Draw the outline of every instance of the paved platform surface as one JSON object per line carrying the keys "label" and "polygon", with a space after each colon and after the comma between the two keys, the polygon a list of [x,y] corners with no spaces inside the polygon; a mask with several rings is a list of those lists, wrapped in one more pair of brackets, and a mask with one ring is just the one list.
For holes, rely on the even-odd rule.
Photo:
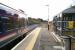
{"label": "paved platform surface", "polygon": [[37,39],[35,44],[33,48],[33,50],[63,50],[63,45],[62,47],[61,42],[59,42],[56,40],[54,38],[51,32],[48,31],[47,28],[42,28]]}

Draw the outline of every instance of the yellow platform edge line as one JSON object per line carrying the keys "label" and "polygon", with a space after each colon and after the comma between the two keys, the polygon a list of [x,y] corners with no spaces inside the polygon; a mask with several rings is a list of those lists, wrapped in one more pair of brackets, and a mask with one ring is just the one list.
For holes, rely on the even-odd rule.
{"label": "yellow platform edge line", "polygon": [[33,31],[34,35],[34,37],[33,38],[27,46],[26,48],[25,46],[25,50],[32,50],[34,46],[36,41],[41,29],[39,26],[38,28]]}

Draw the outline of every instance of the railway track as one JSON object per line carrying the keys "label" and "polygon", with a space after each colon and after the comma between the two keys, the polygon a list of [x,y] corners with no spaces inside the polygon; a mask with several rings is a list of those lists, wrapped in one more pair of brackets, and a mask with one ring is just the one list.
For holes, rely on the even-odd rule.
{"label": "railway track", "polygon": [[[30,33],[28,32],[30,32],[38,26],[35,26],[35,27],[31,29],[27,32],[22,35],[15,37],[17,36],[13,37],[15,38],[9,41],[6,42],[8,43],[3,44],[5,45],[0,46],[0,50],[10,50],[12,48],[24,38]],[[31,28],[31,27],[30,26],[30,28]]]}

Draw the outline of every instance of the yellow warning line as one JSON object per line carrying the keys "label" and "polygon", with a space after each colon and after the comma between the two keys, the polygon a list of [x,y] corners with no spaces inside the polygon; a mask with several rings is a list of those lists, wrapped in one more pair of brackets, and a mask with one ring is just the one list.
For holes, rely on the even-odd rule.
{"label": "yellow warning line", "polygon": [[32,50],[36,41],[37,38],[39,34],[41,28],[40,27],[38,28],[32,32],[34,35],[30,42],[25,48],[25,50]]}

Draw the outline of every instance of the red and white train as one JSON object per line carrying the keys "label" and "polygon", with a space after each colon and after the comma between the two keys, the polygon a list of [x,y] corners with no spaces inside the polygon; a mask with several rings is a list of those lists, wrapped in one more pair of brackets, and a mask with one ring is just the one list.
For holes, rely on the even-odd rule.
{"label": "red and white train", "polygon": [[12,40],[13,37],[22,35],[23,34],[29,30],[26,26],[27,26],[27,18],[24,13],[23,11],[19,11],[8,6],[4,4],[0,3],[0,43],[2,43],[2,42],[7,40],[10,39]]}

